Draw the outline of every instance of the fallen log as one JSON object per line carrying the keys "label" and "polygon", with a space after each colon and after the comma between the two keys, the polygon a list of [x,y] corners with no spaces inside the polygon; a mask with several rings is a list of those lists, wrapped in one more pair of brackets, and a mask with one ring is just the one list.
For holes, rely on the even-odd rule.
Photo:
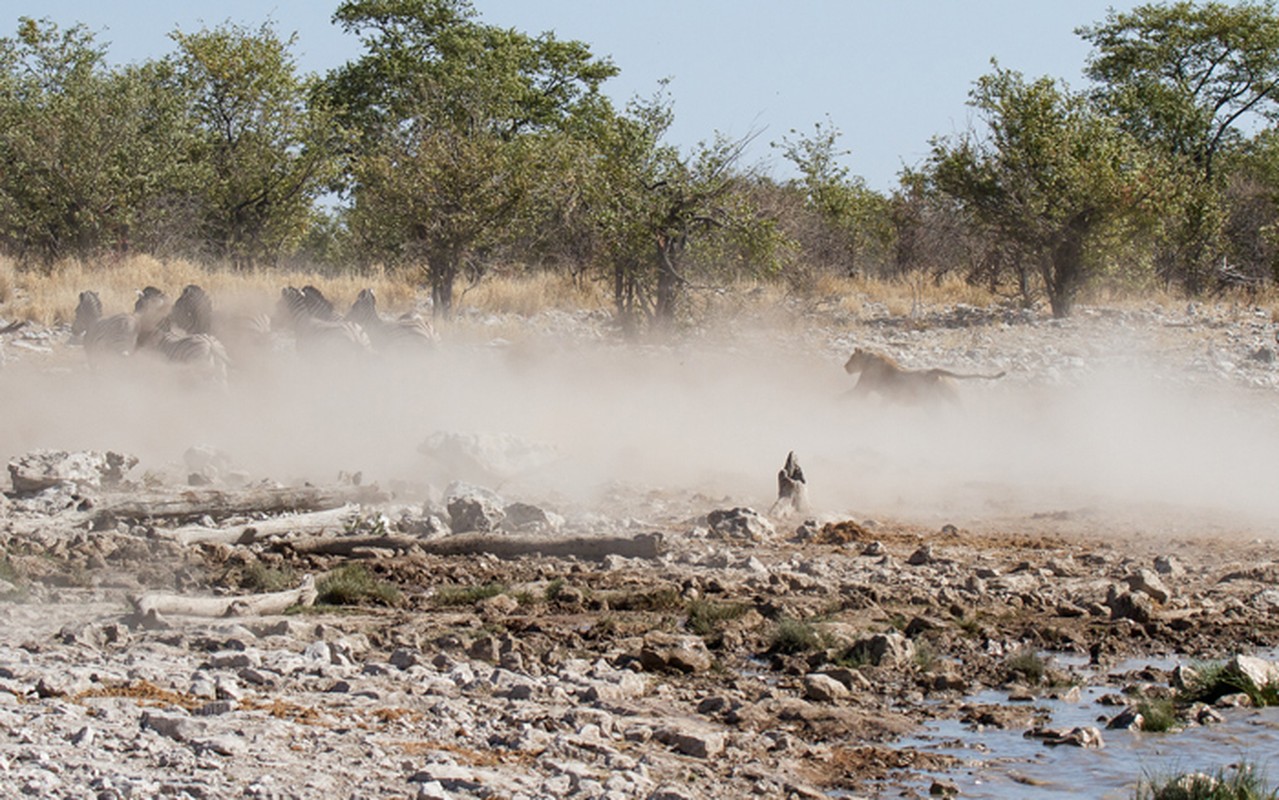
{"label": "fallen log", "polygon": [[220,528],[212,528],[200,525],[187,525],[167,531],[157,530],[158,534],[172,539],[185,546],[198,543],[219,543],[244,545],[276,536],[292,534],[318,536],[327,532],[344,530],[359,514],[358,506],[344,505],[335,509],[315,512],[283,515],[249,523]]}
{"label": "fallen log", "polygon": [[591,536],[569,537],[537,535],[517,535],[501,532],[477,532],[452,535],[435,539],[424,539],[401,535],[318,537],[280,540],[273,545],[276,550],[290,550],[298,554],[350,555],[362,549],[402,551],[417,549],[427,554],[447,556],[459,555],[490,554],[503,559],[529,555],[540,555],[550,557],[575,557],[586,560],[600,560],[609,555],[650,559],[658,557],[662,551],[662,538],[659,532],[629,536]]}
{"label": "fallen log", "polygon": [[239,596],[213,597],[196,597],[156,592],[142,594],[129,598],[139,618],[151,615],[173,615],[206,617],[257,616],[283,613],[288,608],[299,605],[309,606],[314,604],[317,594],[314,578],[308,574],[297,589],[278,592]]}
{"label": "fallen log", "polygon": [[168,519],[192,519],[207,516],[215,518],[249,514],[273,514],[328,510],[352,503],[374,504],[387,501],[389,496],[374,486],[323,487],[304,486],[279,488],[254,488],[238,490],[190,489],[175,493],[125,496],[115,500],[104,499],[92,512],[95,525],[122,520]]}
{"label": "fallen log", "polygon": [[657,558],[662,552],[663,541],[661,533],[649,533],[630,536],[586,536],[570,537],[526,536],[501,533],[483,533],[475,532],[419,542],[419,546],[428,553],[439,555],[491,554],[501,558],[511,558],[527,555],[540,555],[548,557],[575,557],[586,560],[600,560],[609,555],[650,559]]}

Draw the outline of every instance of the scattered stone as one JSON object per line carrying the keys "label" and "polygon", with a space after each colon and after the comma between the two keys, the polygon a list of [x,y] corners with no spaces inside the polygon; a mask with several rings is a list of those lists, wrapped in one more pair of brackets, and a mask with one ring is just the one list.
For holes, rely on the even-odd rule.
{"label": "scattered stone", "polygon": [[647,671],[671,671],[687,673],[699,673],[710,669],[713,663],[710,653],[704,641],[698,636],[673,634],[659,631],[654,631],[645,636],[642,648],[638,655],[639,662]]}
{"label": "scattered stone", "polygon": [[704,759],[716,758],[725,750],[725,734],[716,731],[700,730],[692,726],[664,727],[655,732],[655,738],[683,755]]}
{"label": "scattered stone", "polygon": [[489,490],[455,481],[446,491],[446,505],[450,518],[451,529],[455,532],[488,532],[498,530],[505,518],[502,499]]}
{"label": "scattered stone", "polygon": [[1107,604],[1110,609],[1110,615],[1112,619],[1127,619],[1142,624],[1150,622],[1153,617],[1153,606],[1150,598],[1146,593],[1130,592],[1125,591],[1116,594],[1108,600]]}
{"label": "scattered stone", "polygon": [[834,702],[847,698],[850,694],[848,687],[829,675],[820,673],[812,673],[804,677],[804,698],[817,702]]}
{"label": "scattered stone", "polygon": [[418,452],[428,456],[451,477],[465,481],[500,484],[511,479],[533,473],[559,460],[560,455],[554,446],[532,441],[509,433],[467,432],[437,432],[428,437],[418,448]]}
{"label": "scattered stone", "polygon": [[1034,738],[1041,739],[1045,745],[1050,746],[1069,745],[1089,749],[1102,749],[1105,745],[1100,730],[1092,726],[1070,728],[1069,730],[1035,727],[1024,735],[1028,738]]}
{"label": "scattered stone", "polygon": [[738,507],[733,509],[711,511],[707,516],[707,523],[712,532],[724,538],[748,541],[754,543],[769,541],[775,537],[776,532],[772,523],[751,508]]}
{"label": "scattered stone", "polygon": [[517,502],[507,505],[504,509],[505,518],[503,526],[511,530],[537,532],[555,532],[563,528],[565,521],[562,516],[530,504]]}
{"label": "scattered stone", "polygon": [[1175,555],[1160,555],[1154,561],[1154,567],[1156,572],[1161,575],[1173,577],[1180,577],[1186,574],[1185,567]]}
{"label": "scattered stone", "polygon": [[1130,589],[1135,592],[1141,592],[1147,595],[1157,602],[1161,603],[1167,603],[1171,594],[1156,572],[1145,569],[1139,569],[1125,579]]}
{"label": "scattered stone", "polygon": [[907,564],[914,566],[919,566],[931,564],[934,560],[932,544],[924,543],[907,558]]}
{"label": "scattered stone", "polygon": [[854,643],[849,650],[849,655],[853,660],[867,663],[874,666],[900,667],[909,664],[915,657],[915,646],[913,641],[899,633],[890,633],[886,634],[878,634]]}
{"label": "scattered stone", "polygon": [[120,483],[125,473],[137,463],[137,457],[111,452],[86,451],[74,452],[47,450],[37,450],[19,457],[8,464],[13,490],[18,493],[35,493],[67,483],[79,490],[91,490]]}

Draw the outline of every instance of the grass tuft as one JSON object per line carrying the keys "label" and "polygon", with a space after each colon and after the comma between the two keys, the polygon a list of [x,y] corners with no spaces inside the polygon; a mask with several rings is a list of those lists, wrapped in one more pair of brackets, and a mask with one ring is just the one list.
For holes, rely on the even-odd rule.
{"label": "grass tuft", "polygon": [[699,599],[690,601],[687,606],[687,617],[686,626],[689,631],[700,636],[707,636],[716,632],[723,623],[737,619],[743,616],[749,609],[749,605],[737,603],[720,603]]}
{"label": "grass tuft", "polygon": [[317,584],[317,604],[332,605],[363,605],[370,604],[394,606],[401,602],[402,596],[399,590],[391,584],[377,579],[361,564],[351,564],[339,568],[322,577]]}
{"label": "grass tuft", "polygon": [[443,606],[466,606],[505,593],[509,587],[498,582],[475,586],[443,586],[437,588],[435,596],[436,603]]}
{"label": "grass tuft", "polygon": [[771,641],[770,652],[790,655],[814,651],[822,647],[821,638],[815,628],[809,623],[789,617],[783,617],[778,622]]}
{"label": "grass tuft", "polygon": [[1011,678],[1018,678],[1033,686],[1043,682],[1048,672],[1048,662],[1031,648],[1022,648],[1011,655],[1005,663],[1005,668]]}
{"label": "grass tuft", "polygon": [[1151,778],[1141,781],[1134,794],[1135,800],[1279,800],[1279,791],[1270,786],[1263,773],[1251,764],[1244,762],[1232,768],[1224,768],[1211,775],[1204,773],[1189,773],[1163,778]]}

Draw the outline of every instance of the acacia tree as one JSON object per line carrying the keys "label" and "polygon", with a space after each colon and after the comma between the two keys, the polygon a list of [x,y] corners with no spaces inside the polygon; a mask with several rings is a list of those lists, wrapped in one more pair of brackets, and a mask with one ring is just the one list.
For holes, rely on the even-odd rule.
{"label": "acacia tree", "polygon": [[754,136],[733,140],[720,135],[686,155],[662,140],[674,117],[664,84],[651,99],[631,101],[625,114],[615,116],[598,128],[593,140],[597,149],[592,157],[581,162],[589,167],[583,211],[598,234],[598,259],[611,276],[616,310],[625,330],[634,331],[643,320],[665,326],[675,321],[684,292],[697,282],[688,273],[693,265],[713,268],[745,263],[771,266],[785,245],[774,223],[758,214],[748,198],[752,177],[739,171],[741,156]]}
{"label": "acacia tree", "polygon": [[105,65],[105,52],[82,25],[61,31],[52,22],[21,18],[16,37],[0,39],[0,207],[0,238],[15,255],[49,261],[66,256],[86,257],[105,251],[123,251],[146,239],[147,208],[172,185],[181,167],[181,154],[186,143],[180,94],[166,65],[157,61],[115,70]]}
{"label": "acacia tree", "polygon": [[232,23],[188,34],[177,30],[171,35],[178,46],[176,67],[190,99],[190,113],[196,136],[189,158],[193,171],[189,188],[197,199],[206,247],[213,255],[245,268],[261,261],[273,262],[303,239],[315,200],[334,178],[334,150],[342,135],[322,102],[307,102],[313,79],[299,74],[290,51],[295,38],[282,39],[268,22],[254,31]]}
{"label": "acacia tree", "polygon": [[1180,174],[1182,186],[1165,201],[1164,232],[1159,260],[1161,272],[1169,279],[1179,272],[1191,293],[1202,289],[1208,264],[1215,262],[1226,215],[1222,195],[1224,184],[1218,180],[1221,155],[1241,143],[1240,127],[1249,121],[1274,120],[1279,112],[1279,18],[1273,2],[1203,3],[1185,1],[1159,5],[1147,4],[1123,13],[1111,10],[1104,22],[1076,31],[1095,48],[1088,62],[1087,75],[1100,83],[1095,97],[1132,135],[1163,153]]}
{"label": "acacia tree", "polygon": [[837,148],[842,132],[828,120],[826,124],[816,123],[812,135],[802,135],[792,129],[791,136],[773,144],[799,171],[800,177],[790,185],[802,192],[806,208],[818,218],[825,229],[824,241],[807,243],[810,256],[816,251],[825,251],[827,261],[837,262],[848,276],[857,276],[870,265],[887,263],[893,248],[894,233],[889,212],[888,199],[869,188],[861,177],[851,175],[848,168],[839,163],[839,159],[850,151]]}
{"label": "acacia tree", "polygon": [[1098,257],[1088,251],[1109,226],[1138,219],[1142,203],[1152,194],[1156,173],[1149,168],[1143,150],[1106,117],[1098,114],[1083,96],[1069,92],[1047,77],[1028,84],[1018,72],[996,68],[994,72],[979,79],[969,98],[987,125],[985,137],[972,132],[953,140],[935,139],[930,160],[931,177],[938,189],[956,198],[998,241],[1006,257],[1022,271],[1022,283],[1031,269],[1041,278],[1055,317],[1067,316]]}
{"label": "acacia tree", "polygon": [[450,313],[454,281],[465,266],[481,267],[476,257],[505,238],[518,234],[531,221],[530,190],[544,165],[555,162],[546,149],[560,136],[574,136],[590,127],[583,120],[612,114],[598,86],[617,71],[609,61],[595,58],[587,45],[544,34],[536,37],[481,23],[466,0],[347,0],[338,7],[334,20],[363,39],[365,55],[330,74],[324,92],[341,111],[341,119],[361,133],[360,143],[350,151],[344,184],[350,199],[348,222],[354,235],[394,262],[424,265],[437,313]]}

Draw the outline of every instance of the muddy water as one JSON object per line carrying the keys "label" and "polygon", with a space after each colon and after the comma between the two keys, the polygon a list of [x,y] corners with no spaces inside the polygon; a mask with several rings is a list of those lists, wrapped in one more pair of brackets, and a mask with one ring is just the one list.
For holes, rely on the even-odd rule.
{"label": "muddy water", "polygon": [[[942,777],[957,783],[962,797],[1002,800],[1069,797],[1131,798],[1138,781],[1147,777],[1162,778],[1196,770],[1210,774],[1242,759],[1257,765],[1271,775],[1279,764],[1279,708],[1227,711],[1225,723],[1160,734],[1125,731],[1103,731],[1106,748],[1092,751],[1069,746],[1047,747],[1040,740],[1024,738],[1022,730],[988,730],[976,732],[953,720],[928,725],[924,733],[904,744],[918,749],[944,753],[963,759],[966,766]],[[1078,705],[1043,703],[1052,709],[1054,726],[1097,725],[1100,707],[1085,701]]]}
{"label": "muddy water", "polygon": [[[1124,730],[1105,730],[1105,723],[1122,709],[1096,704],[1098,696],[1116,691],[1113,687],[1089,686],[1076,703],[1037,699],[1033,705],[1051,712],[1050,728],[1096,727],[1102,730],[1105,747],[1095,751],[1069,746],[1046,747],[1042,741],[1025,737],[1023,728],[975,730],[953,719],[927,724],[919,734],[899,744],[905,747],[951,755],[963,760],[964,766],[936,777],[956,783],[962,797],[1007,800],[1079,797],[1129,800],[1142,779],[1162,779],[1188,772],[1214,773],[1226,766],[1244,761],[1254,764],[1273,780],[1279,767],[1279,708],[1223,710],[1224,723],[1165,733],[1146,733]],[[1007,704],[1007,693],[991,690],[971,696],[972,703]],[[918,788],[927,793],[927,782]]]}

